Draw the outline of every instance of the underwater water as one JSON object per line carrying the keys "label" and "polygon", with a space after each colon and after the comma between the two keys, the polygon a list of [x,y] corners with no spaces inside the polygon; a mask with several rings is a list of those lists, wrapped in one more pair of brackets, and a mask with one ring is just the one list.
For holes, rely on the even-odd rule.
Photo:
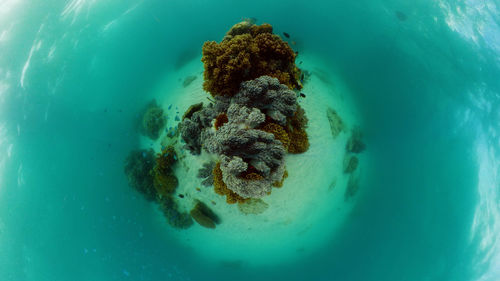
{"label": "underwater water", "polygon": [[[176,1],[142,0],[109,1],[87,0],[0,0],[0,280],[355,280],[500,280],[500,3],[491,0],[439,1],[244,1]],[[290,157],[290,178],[267,199],[271,206],[261,217],[238,215],[235,206],[218,203],[213,209],[227,216],[215,230],[195,225],[184,231],[168,225],[156,206],[128,186],[123,164],[130,150],[153,145],[138,132],[137,123],[144,107],[154,98],[166,108],[171,102],[182,111],[197,98],[203,99],[201,49],[206,40],[220,41],[232,25],[248,17],[256,18],[258,24],[271,23],[276,34],[288,33],[304,69],[312,71],[311,79],[304,87],[303,105],[310,119],[311,151]],[[347,180],[339,178],[331,196],[325,193],[333,179],[333,167],[343,158],[323,132],[330,134],[324,106],[331,105],[352,125],[360,125],[367,148],[360,157],[362,177],[354,199],[344,203],[341,185]],[[179,175],[180,192],[195,182],[186,174]],[[183,79],[189,75],[198,75],[191,85],[183,88]],[[213,200],[224,200],[207,191]]]}

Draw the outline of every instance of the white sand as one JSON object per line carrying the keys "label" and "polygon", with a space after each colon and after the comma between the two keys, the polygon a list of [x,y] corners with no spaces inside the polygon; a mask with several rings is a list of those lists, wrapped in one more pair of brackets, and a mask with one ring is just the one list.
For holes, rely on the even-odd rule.
{"label": "white sand", "polygon": [[[221,217],[222,222],[215,230],[204,228],[195,223],[189,230],[173,230],[165,221],[165,231],[174,231],[180,242],[194,249],[202,256],[213,262],[241,261],[250,266],[266,265],[291,261],[312,253],[326,242],[331,240],[352,208],[355,200],[351,199],[345,202],[344,195],[348,177],[343,172],[343,163],[346,142],[349,136],[349,131],[344,131],[334,140],[331,134],[330,127],[326,114],[327,107],[334,108],[349,128],[358,123],[357,115],[346,90],[319,58],[303,54],[296,60],[304,62],[298,66],[314,73],[301,92],[306,93],[306,98],[299,98],[299,102],[304,109],[309,120],[308,134],[310,141],[310,148],[306,153],[287,156],[286,163],[289,175],[282,188],[273,188],[272,194],[262,199],[270,206],[264,213],[257,215],[244,215],[238,209],[237,204],[227,205],[224,197],[216,194],[212,187],[204,187],[196,176],[203,162],[211,156],[204,153],[200,156],[193,156],[187,151],[180,152],[180,160],[175,171],[180,183],[175,194],[184,194],[185,198],[175,197],[182,209],[188,211],[192,208],[194,199],[202,200]],[[190,105],[202,101],[207,104],[209,95],[202,90],[202,76],[203,66],[199,59],[194,60],[175,73],[169,73],[159,86],[155,95],[169,116],[167,127],[174,126],[177,106],[179,119]],[[196,75],[197,79],[184,89],[182,84],[185,76]],[[160,148],[160,140],[153,144],[157,152]],[[144,138],[143,146],[149,146],[152,142]],[[365,161],[361,154],[359,171]],[[179,152],[182,145],[180,141],[176,146]],[[171,103],[172,109],[166,110]]]}

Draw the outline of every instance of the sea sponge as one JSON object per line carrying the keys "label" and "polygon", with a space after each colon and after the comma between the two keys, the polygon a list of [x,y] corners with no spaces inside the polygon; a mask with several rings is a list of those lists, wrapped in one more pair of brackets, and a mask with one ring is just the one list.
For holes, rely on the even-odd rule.
{"label": "sea sponge", "polygon": [[155,160],[154,153],[152,149],[145,150],[144,148],[140,150],[135,150],[131,151],[125,160],[124,171],[127,177],[130,186],[131,186],[143,195],[148,201],[152,201],[156,200],[157,196],[156,190],[154,186],[154,178],[153,169],[155,165]]}
{"label": "sea sponge", "polygon": [[152,101],[149,105],[144,114],[142,120],[142,126],[141,130],[145,135],[154,140],[158,138],[166,123],[166,118],[163,109],[156,104],[156,101]]}
{"label": "sea sponge", "polygon": [[246,202],[244,201],[248,200],[240,196],[231,190],[227,188],[227,187],[223,180],[222,172],[220,168],[220,162],[218,162],[215,166],[213,170],[213,175],[214,189],[217,194],[226,196],[226,201],[228,204],[241,203]]}
{"label": "sea sponge", "polygon": [[202,226],[206,228],[209,228],[213,229],[217,226],[215,225],[220,223],[220,218],[206,205],[202,202],[198,201],[197,202],[195,206],[190,212],[190,214],[195,221]]}
{"label": "sea sponge", "polygon": [[214,41],[205,42],[202,49],[202,60],[205,68],[203,89],[215,96],[221,95],[226,96],[233,96],[238,90],[241,82],[257,78],[263,75],[268,75],[277,78],[291,89],[301,89],[300,83],[295,77],[300,77],[299,70],[294,63],[296,55],[289,45],[278,36],[272,34],[272,28],[269,24],[258,26],[254,26],[249,27],[249,23],[245,22],[232,28],[221,43],[217,43]]}

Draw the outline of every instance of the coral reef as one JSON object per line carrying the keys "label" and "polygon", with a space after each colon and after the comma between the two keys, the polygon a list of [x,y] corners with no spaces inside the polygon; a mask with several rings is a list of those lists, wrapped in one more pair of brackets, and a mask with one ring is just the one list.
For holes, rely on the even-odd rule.
{"label": "coral reef", "polygon": [[267,203],[266,203],[261,199],[256,199],[252,198],[243,203],[239,203],[238,206],[239,211],[244,214],[248,215],[252,214],[255,215],[260,214],[267,210],[269,206]]}
{"label": "coral reef", "polygon": [[157,105],[156,101],[152,101],[149,105],[144,114],[142,120],[142,126],[141,130],[145,135],[154,140],[158,138],[166,123],[166,118],[163,109]]}
{"label": "coral reef", "polygon": [[176,203],[172,197],[168,196],[160,199],[160,208],[166,218],[168,223],[175,228],[186,229],[192,226],[193,222],[190,214],[184,212],[180,212]]}
{"label": "coral reef", "polygon": [[197,201],[195,206],[190,212],[190,214],[195,221],[202,226],[206,228],[210,228],[212,229],[216,228],[216,224],[220,224],[220,218],[206,205],[202,202],[201,201]]}
{"label": "coral reef", "polygon": [[130,152],[125,161],[124,171],[127,177],[130,186],[131,186],[139,192],[143,194],[148,201],[152,201],[156,200],[157,193],[154,184],[154,177],[152,172],[156,162],[155,161],[154,153],[152,149],[145,150],[144,148],[140,150],[134,150]]}
{"label": "coral reef", "polygon": [[272,34],[272,26],[268,24],[257,26],[249,22],[245,21],[233,26],[220,43],[213,41],[205,42],[202,49],[202,61],[205,67],[204,76],[204,82],[203,86],[205,90],[215,96],[219,95],[232,96],[238,92],[241,82],[254,79],[264,75],[274,77],[291,89],[299,89],[302,87],[298,78],[300,77],[300,70],[296,67],[294,62],[296,55],[287,43],[282,40],[279,36]]}
{"label": "coral reef", "polygon": [[327,118],[329,122],[332,136],[335,139],[344,129],[344,125],[342,120],[335,110],[331,109],[333,108],[328,107],[326,112]]}

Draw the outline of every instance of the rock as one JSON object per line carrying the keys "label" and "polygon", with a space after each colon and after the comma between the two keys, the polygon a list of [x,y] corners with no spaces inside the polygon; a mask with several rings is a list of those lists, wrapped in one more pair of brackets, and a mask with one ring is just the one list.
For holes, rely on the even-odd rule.
{"label": "rock", "polygon": [[248,215],[249,214],[253,214],[255,215],[263,213],[268,208],[268,204],[266,203],[261,199],[258,199],[252,198],[243,203],[239,203],[238,206],[239,211],[244,214]]}
{"label": "rock", "polygon": [[220,218],[207,206],[203,203],[199,201],[198,200],[195,206],[190,212],[191,215],[196,222],[202,226],[206,228],[216,229],[216,224],[220,224]]}
{"label": "rock", "polygon": [[331,133],[333,138],[335,139],[340,133],[340,132],[344,130],[344,125],[342,120],[338,114],[337,115],[336,111],[329,107],[326,112],[328,120],[330,124]]}
{"label": "rock", "polygon": [[351,173],[357,168],[359,161],[357,157],[353,155],[349,155],[347,153],[344,159],[344,173],[349,174]]}

